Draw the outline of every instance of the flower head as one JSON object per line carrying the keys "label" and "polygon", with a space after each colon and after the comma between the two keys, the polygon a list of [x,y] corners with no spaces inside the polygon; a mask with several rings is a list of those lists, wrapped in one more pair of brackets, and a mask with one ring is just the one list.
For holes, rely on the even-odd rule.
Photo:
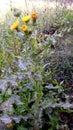
{"label": "flower head", "polygon": [[31,15],[32,19],[37,19],[37,14],[36,13],[32,13]]}
{"label": "flower head", "polygon": [[28,22],[31,18],[31,17],[32,16],[28,15],[22,18],[23,23],[24,22]]}
{"label": "flower head", "polygon": [[19,21],[17,21],[9,28],[12,30],[17,29],[19,24]]}
{"label": "flower head", "polygon": [[9,122],[7,125],[8,128],[11,128],[13,126],[12,122]]}
{"label": "flower head", "polygon": [[18,9],[16,8],[15,7],[13,11],[15,12],[13,12],[15,17],[19,17],[21,13],[22,12]]}
{"label": "flower head", "polygon": [[22,29],[25,33],[27,31],[27,27],[28,26],[24,25],[23,24]]}

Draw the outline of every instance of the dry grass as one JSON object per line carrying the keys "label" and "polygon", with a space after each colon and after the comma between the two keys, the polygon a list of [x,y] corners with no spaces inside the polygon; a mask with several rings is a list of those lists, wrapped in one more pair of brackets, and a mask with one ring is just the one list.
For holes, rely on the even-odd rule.
{"label": "dry grass", "polygon": [[38,1],[30,0],[32,1],[28,0],[24,1],[26,0],[11,0],[11,3],[10,0],[6,0],[5,2],[5,0],[1,0],[0,3],[0,22],[2,22],[6,20],[6,17],[7,19],[9,14],[11,16],[12,11],[11,13],[11,8],[17,8],[21,10],[22,12],[22,14],[29,13],[33,12],[31,11],[36,11],[38,14],[40,12],[41,14],[43,10],[44,11],[47,7],[48,9],[48,16],[51,8],[51,7],[54,8],[55,8],[56,4],[53,2],[54,3],[50,3],[50,1],[37,0]]}

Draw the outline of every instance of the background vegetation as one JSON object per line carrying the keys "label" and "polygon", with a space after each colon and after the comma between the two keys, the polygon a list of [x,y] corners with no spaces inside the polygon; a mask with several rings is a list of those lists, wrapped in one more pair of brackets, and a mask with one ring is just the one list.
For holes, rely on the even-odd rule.
{"label": "background vegetation", "polygon": [[[46,1],[41,1],[33,2],[35,1],[23,1],[26,8],[22,9],[24,10],[14,7],[10,0],[10,4],[9,13],[8,11],[4,18],[5,19],[1,18],[0,27],[0,130],[39,130],[73,130],[73,37],[73,11],[71,8],[72,2],[68,3],[67,1],[62,1],[64,2],[58,1],[54,2]],[[35,7],[36,4],[36,9]]]}

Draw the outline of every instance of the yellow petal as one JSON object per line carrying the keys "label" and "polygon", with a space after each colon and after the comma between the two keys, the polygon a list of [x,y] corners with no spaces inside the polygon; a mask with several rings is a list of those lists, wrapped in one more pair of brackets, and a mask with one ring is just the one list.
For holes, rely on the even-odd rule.
{"label": "yellow petal", "polygon": [[31,17],[32,16],[28,15],[22,18],[23,23],[24,22],[28,22],[31,18]]}
{"label": "yellow petal", "polygon": [[17,21],[14,23],[13,24],[10,28],[12,30],[16,29],[18,27],[19,23],[19,21]]}

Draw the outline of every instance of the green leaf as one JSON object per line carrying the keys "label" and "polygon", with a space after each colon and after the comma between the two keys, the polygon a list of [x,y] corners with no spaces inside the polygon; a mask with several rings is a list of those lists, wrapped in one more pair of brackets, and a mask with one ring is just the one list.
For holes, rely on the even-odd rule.
{"label": "green leaf", "polygon": [[49,40],[49,41],[45,46],[46,49],[48,47],[53,43],[52,40]]}

